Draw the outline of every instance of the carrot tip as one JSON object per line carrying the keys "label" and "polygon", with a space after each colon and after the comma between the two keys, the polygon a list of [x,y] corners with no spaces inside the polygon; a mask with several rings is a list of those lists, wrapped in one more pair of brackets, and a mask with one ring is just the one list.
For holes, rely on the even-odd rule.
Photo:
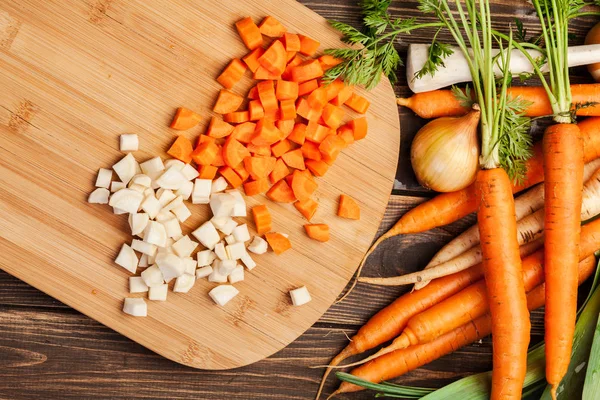
{"label": "carrot tip", "polygon": [[343,393],[338,390],[336,390],[336,391],[330,394],[326,399],[327,400],[329,400],[335,396],[341,393]]}

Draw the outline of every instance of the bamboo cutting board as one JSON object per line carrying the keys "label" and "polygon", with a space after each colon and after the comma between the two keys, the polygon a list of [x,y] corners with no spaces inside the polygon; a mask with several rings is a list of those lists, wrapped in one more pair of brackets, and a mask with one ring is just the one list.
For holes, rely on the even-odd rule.
{"label": "bamboo cutting board", "polygon": [[[230,59],[247,54],[232,24],[243,17],[251,16],[257,21],[269,14],[283,22],[291,32],[304,33],[320,41],[323,48],[340,46],[339,38],[324,19],[292,0],[249,1],[223,0],[0,0],[0,268],[158,353],[177,362],[197,368],[222,369],[238,367],[263,359],[286,346],[314,323],[324,313],[347,283],[377,230],[392,187],[399,149],[399,122],[393,91],[387,79],[366,96],[373,103],[367,115],[370,127],[368,137],[346,149],[325,177],[318,180],[319,209],[313,222],[329,223],[333,237],[325,245],[310,240],[304,234],[302,218],[292,205],[271,203],[262,196],[248,200],[249,206],[266,202],[273,215],[274,230],[289,233],[294,248],[278,257],[271,253],[255,257],[259,265],[236,286],[241,294],[221,309],[206,294],[215,285],[200,279],[188,294],[169,293],[168,302],[148,302],[149,317],[133,318],[121,312],[123,298],[128,296],[128,273],[113,262],[122,243],[131,241],[126,216],[113,215],[109,207],[86,204],[99,167],[109,167],[124,155],[118,152],[118,135],[136,132],[140,137],[140,151],[133,153],[139,162],[164,153],[176,136],[167,126],[177,106],[195,109],[208,120],[219,88],[214,79]],[[360,202],[362,217],[358,222],[335,217],[339,194],[348,194]],[[291,307],[288,290],[304,285],[308,287],[314,301],[302,307]],[[184,225],[187,234],[208,218],[208,206],[189,206],[194,214]],[[206,123],[185,133],[192,140],[205,130]],[[249,78],[233,90],[245,90],[251,83]]]}

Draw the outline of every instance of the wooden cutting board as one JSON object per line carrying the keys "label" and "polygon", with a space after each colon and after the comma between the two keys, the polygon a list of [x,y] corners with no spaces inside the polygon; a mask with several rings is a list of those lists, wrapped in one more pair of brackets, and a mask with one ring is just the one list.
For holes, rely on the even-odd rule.
{"label": "wooden cutting board", "polygon": [[[214,79],[230,59],[247,54],[234,29],[234,22],[249,15],[257,21],[269,14],[283,22],[291,32],[305,33],[322,42],[323,48],[340,46],[339,37],[321,17],[292,0],[247,1],[213,0],[0,0],[0,268],[162,355],[182,364],[205,369],[224,369],[242,366],[263,359],[286,346],[314,323],[325,312],[348,282],[372,239],[385,210],[395,174],[399,148],[399,122],[393,91],[387,79],[365,96],[373,103],[367,115],[370,128],[368,137],[346,149],[325,177],[318,180],[319,211],[313,221],[330,224],[332,237],[326,245],[309,240],[304,234],[302,218],[292,205],[271,203],[262,196],[248,199],[249,206],[266,202],[273,213],[274,230],[289,233],[294,248],[278,257],[271,253],[255,257],[259,266],[246,275],[246,280],[236,285],[241,294],[224,307],[217,307],[206,294],[215,285],[200,279],[189,294],[169,293],[168,302],[148,302],[149,317],[135,318],[121,313],[123,298],[128,296],[128,273],[112,262],[123,242],[130,241],[126,216],[113,215],[109,207],[86,204],[99,167],[109,167],[124,155],[118,152],[118,135],[137,132],[141,140],[141,150],[134,153],[139,162],[162,154],[177,135],[167,127],[176,107],[186,105],[209,119],[219,86]],[[358,200],[363,217],[358,222],[335,217],[339,195],[345,193]],[[304,285],[308,287],[314,301],[302,307],[291,306],[288,290]],[[208,218],[207,206],[191,206],[194,216],[185,223],[186,234]],[[192,139],[205,130],[206,123],[183,134]],[[249,78],[234,90],[244,91],[250,84]]]}

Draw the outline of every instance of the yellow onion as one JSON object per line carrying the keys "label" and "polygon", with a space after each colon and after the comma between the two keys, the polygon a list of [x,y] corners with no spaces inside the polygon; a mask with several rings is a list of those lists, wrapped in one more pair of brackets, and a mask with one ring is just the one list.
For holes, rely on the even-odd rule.
{"label": "yellow onion", "polygon": [[439,118],[428,123],[420,129],[413,141],[411,149],[411,161],[413,169],[420,184],[426,187],[439,192],[450,192],[462,189],[471,184],[475,179],[479,164],[478,125],[480,116],[480,109],[478,105],[474,105],[472,110],[467,114],[461,117],[449,117]]}

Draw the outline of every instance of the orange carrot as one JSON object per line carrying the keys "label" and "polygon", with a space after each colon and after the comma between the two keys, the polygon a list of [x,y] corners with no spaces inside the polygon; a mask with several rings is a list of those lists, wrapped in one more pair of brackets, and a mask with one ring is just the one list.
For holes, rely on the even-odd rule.
{"label": "orange carrot", "polygon": [[323,70],[325,71],[334,67],[342,62],[342,60],[334,57],[330,55],[322,55],[322,56],[318,58],[319,62],[321,65]]}
{"label": "orange carrot", "polygon": [[209,126],[207,130],[207,135],[214,138],[222,138],[230,135],[234,131],[234,127],[228,123],[217,117],[212,117]]}
{"label": "orange carrot", "polygon": [[292,176],[292,183],[291,185],[293,193],[296,199],[301,202],[307,201],[317,189],[318,185],[312,178],[312,176],[309,178],[299,170],[295,170]]}
{"label": "orange carrot", "polygon": [[225,166],[219,169],[219,173],[223,176],[232,187],[235,188],[239,187],[243,183],[241,178],[240,177],[233,169],[228,166]]}
{"label": "orange carrot", "polygon": [[293,34],[286,32],[284,35],[282,40],[285,45],[286,51],[291,52],[299,52],[301,49],[301,44],[299,36],[295,34]]}
{"label": "orange carrot", "polygon": [[266,205],[259,205],[252,208],[253,219],[254,219],[256,230],[258,235],[262,235],[272,230],[272,222],[270,213]]}
{"label": "orange carrot", "polygon": [[255,100],[259,100],[257,86],[253,86],[248,92],[246,96],[248,99]]}
{"label": "orange carrot", "polygon": [[302,35],[299,34],[298,36],[300,40],[300,47],[301,45],[299,52],[303,54],[304,55],[311,57],[316,53],[320,45],[321,44],[317,41],[306,36]]}
{"label": "orange carrot", "polygon": [[330,100],[333,105],[339,106],[343,105],[352,95],[354,90],[354,86],[347,86],[345,85],[340,91],[336,97]]}
{"label": "orange carrot", "polygon": [[330,102],[334,100],[346,86],[342,80],[338,79],[328,83],[321,82],[321,87],[325,88],[327,101]]}
{"label": "orange carrot", "polygon": [[207,141],[196,147],[196,148],[192,153],[192,158],[194,162],[198,165],[211,165],[216,158],[219,151],[217,144],[212,141]]}
{"label": "orange carrot", "polygon": [[276,162],[275,166],[269,177],[272,184],[273,183],[274,184],[288,176],[291,173],[288,166],[285,164],[281,158],[278,158]]}
{"label": "orange carrot", "polygon": [[286,139],[283,140],[271,146],[271,151],[273,155],[274,156],[278,158],[290,150],[291,150],[292,146],[290,141]]}
{"label": "orange carrot", "polygon": [[323,161],[330,165],[336,160],[338,156],[341,151],[346,145],[345,141],[336,135],[329,135],[321,142],[319,146],[319,150],[321,153]]}
{"label": "orange carrot", "polygon": [[341,217],[350,219],[359,220],[360,218],[360,209],[357,203],[348,195],[344,194],[340,195],[339,204],[337,215]]}
{"label": "orange carrot", "polygon": [[288,137],[287,139],[297,144],[302,145],[303,145],[304,141],[305,141],[306,129],[306,125],[302,123],[296,123],[292,131]]}
{"label": "orange carrot", "polygon": [[242,40],[246,46],[249,50],[253,50],[261,46],[262,46],[263,40],[261,33],[259,29],[250,17],[248,17],[239,21],[235,24],[238,32]]}
{"label": "orange carrot", "polygon": [[366,117],[361,117],[348,122],[347,126],[352,129],[354,140],[360,140],[366,137],[368,129]]}
{"label": "orange carrot", "polygon": [[303,157],[308,160],[321,161],[322,157],[321,153],[319,150],[319,145],[316,143],[310,141],[306,141],[302,146],[301,149]]}
{"label": "orange carrot", "polygon": [[246,122],[236,125],[230,136],[235,139],[242,143],[246,144],[251,142],[251,140],[254,135],[256,127],[256,124],[252,122]]}
{"label": "orange carrot", "polygon": [[324,176],[327,171],[329,167],[329,165],[323,161],[319,160],[317,160],[307,159],[306,161],[305,159],[305,164],[309,171],[314,175],[320,177]]}
{"label": "orange carrot", "polygon": [[299,83],[308,81],[323,76],[323,71],[321,66],[318,60],[308,60],[296,66],[291,69],[292,81],[299,82]]}
{"label": "orange carrot", "polygon": [[235,112],[229,113],[224,115],[223,118],[225,122],[230,123],[240,124],[241,123],[247,122],[250,120],[248,111],[237,111]]}
{"label": "orange carrot", "polygon": [[246,170],[254,180],[266,179],[275,167],[276,162],[276,158],[272,157],[248,157],[244,158],[243,163]]}
{"label": "orange carrot", "polygon": [[243,75],[247,68],[238,58],[234,58],[227,66],[219,76],[217,80],[221,85],[227,89],[230,89],[237,83],[242,79]]}
{"label": "orange carrot", "polygon": [[202,165],[198,167],[199,174],[198,178],[201,179],[208,179],[213,180],[217,174],[218,168],[214,166],[210,165]]}
{"label": "orange carrot", "polygon": [[278,38],[284,35],[286,29],[281,23],[271,16],[266,16],[263,20],[259,25],[260,33],[266,36],[274,38]]}
{"label": "orange carrot", "polygon": [[272,42],[272,43],[258,60],[259,64],[266,69],[271,73],[277,75],[281,75],[284,71],[286,67],[287,63],[287,53],[283,45],[280,40],[276,40]]}
{"label": "orange carrot", "polygon": [[325,224],[305,224],[304,227],[307,234],[310,238],[320,242],[328,242],[330,237],[329,232],[329,226]]}
{"label": "orange carrot", "polygon": [[306,140],[316,143],[321,143],[327,137],[332,134],[331,129],[325,126],[313,121],[309,121],[306,131]]}
{"label": "orange carrot", "polygon": [[327,92],[325,88],[319,87],[313,91],[307,98],[308,105],[312,108],[322,110],[327,103]]}
{"label": "orange carrot", "polygon": [[275,184],[268,190],[267,195],[272,201],[286,203],[291,203],[297,200],[296,199],[292,190],[286,182],[285,180],[281,180]]}
{"label": "orange carrot", "polygon": [[284,72],[280,78],[287,81],[291,80],[292,76],[292,70],[295,66],[299,65],[305,60],[297,54],[288,62],[288,63]]}
{"label": "orange carrot", "polygon": [[275,143],[280,140],[282,136],[280,131],[277,129],[272,120],[265,118],[259,120],[256,126],[255,134],[252,139],[251,143],[255,145],[262,146],[269,146]]}
{"label": "orange carrot", "polygon": [[301,149],[297,149],[288,152],[282,155],[281,157],[283,160],[289,167],[301,170],[303,170],[307,167],[305,167],[303,154]]}
{"label": "orange carrot", "polygon": [[232,168],[235,168],[241,164],[244,159],[250,156],[249,150],[237,140],[233,137],[229,137],[225,142],[222,149],[223,159],[226,165]]}
{"label": "orange carrot", "polygon": [[213,109],[214,112],[220,114],[225,114],[230,113],[235,111],[239,108],[243,101],[243,97],[224,89],[219,91],[219,95]]}
{"label": "orange carrot", "polygon": [[215,157],[212,163],[211,164],[212,166],[221,167],[226,165],[225,160],[224,162],[222,147],[221,145],[217,145],[217,152]]}
{"label": "orange carrot", "polygon": [[309,94],[310,94],[319,87],[317,79],[313,79],[299,84],[298,88],[298,94],[299,96],[303,96]]}
{"label": "orange carrot", "polygon": [[283,120],[287,121],[291,121],[295,120],[297,113],[294,99],[290,99],[292,100],[284,100],[280,101],[280,119]]}
{"label": "orange carrot", "polygon": [[187,164],[192,161],[192,154],[193,150],[192,143],[184,136],[180,134],[167,152],[170,156],[183,162]]}
{"label": "orange carrot", "polygon": [[299,98],[296,104],[296,108],[297,114],[309,121],[315,122],[318,121],[322,114],[323,108],[313,108],[309,105],[307,100],[304,98]]}
{"label": "orange carrot", "polygon": [[279,233],[269,232],[271,233],[265,233],[265,238],[275,254],[279,255],[286,251],[292,247],[290,240],[286,237]]}
{"label": "orange carrot", "polygon": [[265,51],[262,47],[258,47],[242,58],[242,59],[248,68],[254,74],[260,65],[258,61],[258,59],[263,55]]}
{"label": "orange carrot", "polygon": [[256,145],[252,143],[249,143],[246,147],[251,154],[261,156],[271,156],[271,147],[268,145]]}
{"label": "orange carrot", "polygon": [[216,142],[216,138],[212,137],[202,134],[200,134],[197,141],[197,146],[198,146],[208,141],[212,142]]}
{"label": "orange carrot", "polygon": [[272,121],[276,121],[280,119],[279,106],[277,109],[269,110],[265,110],[265,114],[264,118],[269,120]]}
{"label": "orange carrot", "polygon": [[265,111],[274,110],[278,110],[278,102],[275,93],[274,85],[273,81],[262,81],[257,84],[257,89],[259,98],[262,105]]}
{"label": "orange carrot", "polygon": [[250,121],[255,121],[259,120],[264,117],[264,109],[261,104],[259,100],[253,100],[248,103],[248,105],[249,117]]}
{"label": "orange carrot", "polygon": [[267,179],[260,179],[255,181],[254,180],[245,182],[243,185],[246,196],[254,196],[266,192],[269,188],[269,183]]}
{"label": "orange carrot", "polygon": [[371,103],[363,97],[355,93],[354,92],[344,104],[360,114],[365,114],[368,109]]}
{"label": "orange carrot", "polygon": [[249,179],[249,175],[248,171],[244,168],[243,164],[240,164],[236,167],[232,169],[235,171],[235,172],[240,178],[242,182],[242,183],[248,180]]}
{"label": "orange carrot", "polygon": [[294,128],[295,124],[295,120],[278,120],[276,123],[276,127],[278,128],[281,133],[283,138],[287,138],[290,135]]}
{"label": "orange carrot", "polygon": [[351,128],[346,124],[338,129],[337,134],[340,138],[342,138],[347,145],[353,144],[355,140],[354,136],[354,132],[352,128]]}
{"label": "orange carrot", "polygon": [[295,208],[310,222],[310,221],[316,212],[318,207],[318,203],[311,198],[309,198],[304,201],[296,201],[294,204]]}
{"label": "orange carrot", "polygon": [[177,109],[177,110],[171,123],[170,128],[177,130],[187,130],[197,126],[201,119],[200,115],[186,108],[181,107]]}
{"label": "orange carrot", "polygon": [[277,80],[281,79],[281,75],[272,73],[266,68],[261,65],[259,65],[259,66],[256,70],[253,75],[253,79],[258,80]]}
{"label": "orange carrot", "polygon": [[299,86],[297,82],[286,81],[284,80],[278,80],[276,86],[276,98],[279,100],[294,100],[298,98],[298,90]]}

